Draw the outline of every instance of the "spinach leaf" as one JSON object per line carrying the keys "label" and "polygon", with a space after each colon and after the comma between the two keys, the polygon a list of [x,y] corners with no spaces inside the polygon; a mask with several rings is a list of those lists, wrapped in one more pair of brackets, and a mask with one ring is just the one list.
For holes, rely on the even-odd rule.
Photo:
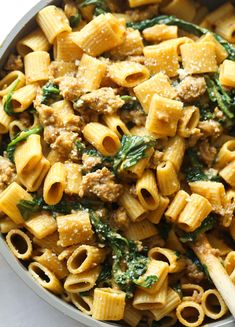
{"label": "spinach leaf", "polygon": [[156,142],[152,137],[146,136],[123,136],[122,138],[121,147],[118,153],[113,157],[106,157],[94,149],[86,149],[84,144],[79,141],[76,142],[76,145],[80,153],[85,153],[90,156],[95,156],[101,158],[102,165],[106,165],[112,167],[114,172],[118,173],[119,168],[126,169],[130,168],[136,164],[142,159],[146,157],[146,150],[154,146]]}
{"label": "spinach leaf", "polygon": [[165,219],[161,219],[160,223],[158,225],[158,229],[161,236],[163,240],[167,241],[171,228],[172,227],[170,223]]}
{"label": "spinach leaf", "polygon": [[205,78],[206,81],[208,94],[212,102],[216,103],[221,110],[229,119],[233,119],[234,118],[235,110],[235,103],[233,98],[225,91],[221,85],[219,80],[218,75],[214,74],[215,75],[206,75]]}
{"label": "spinach leaf", "polygon": [[19,201],[17,205],[22,215],[25,220],[29,219],[31,213],[39,212],[44,210],[50,212],[55,218],[57,214],[69,214],[74,210],[80,210],[102,208],[104,204],[100,201],[91,199],[83,199],[77,198],[76,200],[72,200],[64,198],[58,204],[54,205],[47,205],[44,201],[42,197],[40,197],[34,196],[33,200],[32,201],[24,200]]}
{"label": "spinach leaf", "polygon": [[216,225],[218,221],[218,217],[217,215],[212,213],[213,214],[208,215],[208,217],[204,220],[199,228],[198,228],[193,232],[185,232],[181,233],[180,237],[180,241],[183,243],[191,242],[195,242],[200,234],[204,233],[214,228]]}
{"label": "spinach leaf", "polygon": [[47,83],[47,84],[43,86],[42,90],[42,94],[41,103],[47,105],[51,103],[53,101],[57,101],[61,99],[62,99],[59,88],[57,85],[50,82]]}
{"label": "spinach leaf", "polygon": [[78,140],[75,142],[75,144],[77,149],[80,154],[82,154],[86,148],[85,144]]}
{"label": "spinach leaf", "polygon": [[38,134],[41,133],[42,129],[43,129],[42,126],[39,126],[29,130],[24,130],[17,134],[15,138],[11,140],[11,141],[8,145],[6,150],[8,158],[13,162],[14,162],[14,153],[18,143],[23,141],[27,139],[30,135],[34,134]]}
{"label": "spinach leaf", "polygon": [[158,16],[148,20],[146,20],[139,22],[133,22],[127,23],[127,26],[136,29],[141,30],[141,31],[145,29],[153,26],[157,24],[174,25],[178,26],[180,28],[185,31],[193,34],[197,36],[201,36],[206,34],[208,33],[212,34],[215,38],[225,49],[228,53],[229,54],[228,59],[233,60],[235,60],[235,49],[232,45],[217,34],[213,33],[206,29],[186,21],[177,18],[173,16],[161,15],[163,16]]}
{"label": "spinach leaf", "polygon": [[184,174],[185,172],[187,182],[191,182],[200,181],[198,180],[204,181],[208,180],[208,178],[206,174],[204,172],[204,167],[202,163],[200,162],[199,157],[195,149],[189,148],[186,154],[188,161],[187,168],[184,170]]}
{"label": "spinach leaf", "polygon": [[186,163],[183,170],[187,182],[206,181],[221,181],[221,177],[217,174],[218,172],[214,170],[211,170],[205,171],[205,168],[203,164],[200,160],[196,149],[189,148],[186,153]]}
{"label": "spinach leaf", "polygon": [[136,97],[128,95],[124,95],[120,97],[125,103],[122,107],[121,109],[124,110],[134,110],[139,108],[140,106],[139,102],[138,102]]}
{"label": "spinach leaf", "polygon": [[195,104],[194,105],[199,108],[200,112],[200,121],[207,121],[211,119],[214,119],[215,118],[213,112],[211,112],[211,108],[212,109],[210,105],[208,104],[203,103],[203,104],[197,101],[193,103]]}
{"label": "spinach leaf", "polygon": [[111,283],[112,273],[112,268],[108,262],[106,262],[102,265],[102,269],[96,282],[96,286],[97,285],[104,283]]}
{"label": "spinach leaf", "polygon": [[94,14],[94,16],[99,16],[97,15],[103,14],[109,12],[109,8],[107,2],[107,0],[84,0],[80,5],[81,8],[84,7],[91,5],[95,5]]}
{"label": "spinach leaf", "polygon": [[121,144],[121,148],[114,158],[114,161],[113,168],[116,173],[120,167],[123,169],[127,169],[135,165],[142,159],[146,157],[146,151],[150,148],[155,146],[156,142],[152,137],[146,136],[123,136]]}
{"label": "spinach leaf", "polygon": [[144,281],[137,281],[139,280],[134,281],[135,284],[142,287],[147,288],[151,288],[152,285],[157,281],[158,281],[158,277],[155,275],[149,275],[151,276],[147,276]]}
{"label": "spinach leaf", "polygon": [[8,93],[4,98],[4,103],[3,107],[5,112],[10,116],[17,114],[14,111],[13,105],[12,102],[12,97],[20,81],[21,80],[17,79],[16,80],[13,84],[12,88],[11,89]]}
{"label": "spinach leaf", "polygon": [[[114,230],[107,224],[103,223],[99,218],[94,211],[90,211],[90,219],[94,230],[100,241],[107,244],[111,248],[113,261],[112,266],[112,275],[115,281],[119,286],[122,290],[126,292],[128,297],[132,297],[135,286],[135,282],[146,272],[149,259],[142,254],[136,242],[127,239],[118,233]],[[148,282],[150,286],[152,278]]]}
{"label": "spinach leaf", "polygon": [[70,26],[73,28],[76,28],[79,24],[80,23],[82,18],[80,13],[78,11],[77,14],[73,16],[70,16],[69,19]]}

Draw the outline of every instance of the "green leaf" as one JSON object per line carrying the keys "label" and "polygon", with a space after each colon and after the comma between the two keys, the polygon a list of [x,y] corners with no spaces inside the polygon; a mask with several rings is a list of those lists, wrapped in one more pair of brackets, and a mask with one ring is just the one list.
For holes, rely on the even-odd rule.
{"label": "green leaf", "polygon": [[216,225],[218,221],[218,219],[217,215],[212,213],[213,214],[208,215],[208,217],[204,220],[199,228],[198,228],[193,232],[185,232],[181,233],[180,237],[180,241],[183,243],[191,242],[195,242],[200,234],[204,233],[214,228]]}
{"label": "green leaf", "polygon": [[144,281],[137,281],[139,280],[134,281],[135,284],[142,287],[147,288],[151,288],[151,286],[155,284],[156,280],[157,282],[159,278],[158,277],[154,275],[149,275],[151,276],[147,276]]}
{"label": "green leaf", "polygon": [[138,102],[136,97],[128,95],[124,95],[120,97],[125,103],[122,107],[121,109],[124,110],[134,110],[139,108],[140,107],[140,103]]}
{"label": "green leaf", "polygon": [[20,81],[21,80],[17,79],[16,80],[13,84],[12,88],[11,89],[8,93],[4,98],[4,103],[3,108],[4,106],[4,111],[10,116],[17,114],[14,111],[13,105],[12,102],[12,97]]}
{"label": "green leaf", "polygon": [[178,261],[181,257],[181,253],[179,251],[175,251],[175,255],[176,255]]}
{"label": "green leaf", "polygon": [[35,199],[31,201],[27,200],[21,200],[17,205],[18,209],[19,209],[21,214],[25,221],[26,221],[31,217],[32,213],[35,213],[41,210],[40,202],[39,202]]}
{"label": "green leaf", "polygon": [[[133,296],[133,292],[135,287],[135,282],[146,272],[149,259],[140,252],[140,250],[135,242],[127,239],[118,233],[114,230],[107,224],[101,221],[94,211],[90,211],[90,219],[94,230],[99,240],[107,245],[111,248],[113,261],[112,266],[112,274],[113,278],[122,290],[126,292],[128,297]],[[151,280],[148,282],[151,283]]]}
{"label": "green leaf", "polygon": [[50,82],[47,83],[47,84],[43,86],[42,90],[42,94],[41,103],[47,105],[54,101],[57,101],[63,98],[62,97],[60,94],[60,91],[58,86],[57,85]]}
{"label": "green leaf", "polygon": [[70,16],[69,19],[70,26],[73,28],[76,28],[79,24],[80,23],[82,18],[80,13],[79,12],[74,16]]}
{"label": "green leaf", "polygon": [[229,119],[233,119],[235,111],[234,110],[234,101],[230,96],[223,88],[220,83],[218,76],[215,74],[213,75],[206,75],[205,78],[206,81],[208,94],[212,102],[216,103],[221,110]]}
{"label": "green leaf", "polygon": [[76,147],[79,153],[82,154],[86,148],[85,144],[78,140],[78,141],[75,142]]}
{"label": "green leaf", "polygon": [[109,12],[109,8],[107,2],[107,0],[84,0],[86,1],[82,1],[82,3],[80,5],[81,8],[84,7],[91,5],[93,5],[95,6],[94,13],[95,16]]}
{"label": "green leaf", "polygon": [[184,171],[187,182],[203,181],[207,181],[208,180],[208,176],[204,173],[204,167],[202,163],[200,162],[199,157],[195,149],[191,149],[191,148],[187,151],[186,155],[188,159],[188,162],[185,170]]}
{"label": "green leaf", "polygon": [[170,231],[172,226],[171,225],[171,224],[164,219],[161,219],[160,223],[158,224],[158,228],[161,236],[163,239],[163,240],[167,241],[168,237]]}
{"label": "green leaf", "polygon": [[102,269],[96,282],[96,286],[97,285],[101,284],[105,282],[106,283],[111,283],[112,273],[112,268],[108,262],[106,262],[102,265]]}
{"label": "green leaf", "polygon": [[24,200],[19,201],[17,205],[23,217],[27,220],[30,216],[32,212],[49,211],[53,216],[57,216],[57,214],[69,214],[74,210],[81,210],[102,208],[103,206],[103,202],[97,200],[89,199],[82,199],[78,198],[73,200],[71,200],[64,198],[58,204],[54,205],[47,205],[44,201],[42,197],[40,197],[34,196],[33,200],[32,201]]}
{"label": "green leaf", "polygon": [[8,158],[13,162],[14,162],[14,153],[17,146],[19,142],[25,141],[30,135],[35,134],[40,134],[43,129],[41,125],[30,130],[24,130],[22,131],[18,134],[16,136],[8,145],[6,150]]}
{"label": "green leaf", "polygon": [[146,157],[146,151],[150,148],[155,146],[156,142],[152,137],[146,136],[123,136],[121,144],[121,148],[115,157],[114,160],[113,168],[116,173],[120,167],[123,169],[127,169],[135,165],[142,159]]}
{"label": "green leaf", "polygon": [[199,36],[204,35],[208,33],[212,34],[215,38],[225,49],[228,53],[229,54],[228,59],[233,60],[235,60],[235,49],[232,45],[217,34],[213,33],[206,29],[194,24],[185,21],[181,19],[179,19],[173,16],[161,15],[163,16],[158,16],[153,18],[149,20],[145,20],[140,22],[131,22],[127,23],[127,27],[132,27],[130,28],[141,30],[141,31],[145,29],[153,26],[157,24],[174,25],[178,26],[180,28],[185,31],[193,34],[197,36]]}

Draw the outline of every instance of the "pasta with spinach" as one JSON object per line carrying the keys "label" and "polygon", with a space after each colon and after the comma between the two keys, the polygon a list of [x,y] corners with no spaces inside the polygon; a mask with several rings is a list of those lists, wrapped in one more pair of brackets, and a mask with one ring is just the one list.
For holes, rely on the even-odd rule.
{"label": "pasta with spinach", "polygon": [[211,13],[197,1],[185,0],[134,0],[124,1],[92,0],[80,1],[66,0],[62,8],[51,5],[44,8],[36,15],[37,29],[18,42],[15,54],[11,54],[3,69],[0,84],[0,125],[1,145],[0,168],[0,230],[13,254],[27,266],[32,277],[44,288],[97,320],[114,321],[130,326],[199,326],[225,316],[229,311],[235,317],[235,215],[235,61],[234,34],[235,8],[228,2]]}

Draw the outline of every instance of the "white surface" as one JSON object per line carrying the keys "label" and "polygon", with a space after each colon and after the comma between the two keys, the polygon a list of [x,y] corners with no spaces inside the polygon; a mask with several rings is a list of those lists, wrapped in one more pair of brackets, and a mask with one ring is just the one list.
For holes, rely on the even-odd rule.
{"label": "white surface", "polygon": [[[33,293],[15,273],[11,269],[0,255],[0,326],[3,327],[84,327],[81,324],[65,316],[50,306]],[[1,2],[0,19],[0,43],[3,41],[5,37],[24,14],[37,3],[37,0],[7,0]]]}

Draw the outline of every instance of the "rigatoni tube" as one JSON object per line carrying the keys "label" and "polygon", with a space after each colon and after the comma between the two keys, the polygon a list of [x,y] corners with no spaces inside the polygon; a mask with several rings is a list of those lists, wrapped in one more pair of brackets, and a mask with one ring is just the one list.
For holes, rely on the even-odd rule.
{"label": "rigatoni tube", "polygon": [[101,266],[98,266],[94,268],[84,272],[77,274],[70,274],[66,279],[64,285],[65,290],[68,292],[73,293],[77,293],[84,292],[88,291],[94,287],[101,270]]}
{"label": "rigatoni tube", "polygon": [[112,14],[102,14],[95,18],[79,31],[74,39],[74,41],[83,51],[92,56],[96,57],[100,55],[104,52],[110,50],[124,42],[125,32],[125,28],[121,22]]}
{"label": "rigatoni tube", "polygon": [[48,173],[44,182],[43,193],[43,197],[45,202],[50,205],[54,205],[58,203],[62,198],[63,194],[66,184],[66,172],[65,168],[63,164],[58,162],[53,165],[50,169]]}
{"label": "rigatoni tube", "polygon": [[94,246],[85,245],[81,245],[72,253],[67,262],[67,266],[70,273],[75,274],[81,273],[95,267],[96,266],[104,261],[106,256],[107,251],[104,249],[99,248]]}
{"label": "rigatoni tube", "polygon": [[83,130],[83,134],[86,140],[90,143],[100,152],[104,155],[107,156],[114,156],[118,151],[121,145],[118,136],[112,130],[105,126],[99,123],[91,123],[87,124]]}
{"label": "rigatoni tube", "polygon": [[230,162],[234,160],[235,160],[235,140],[230,140],[226,142],[225,142],[221,148],[218,154],[217,158],[217,162],[216,167],[218,167],[220,170]]}
{"label": "rigatoni tube", "polygon": [[0,97],[4,97],[3,96],[8,94],[13,88],[16,90],[24,86],[26,82],[26,80],[25,75],[20,71],[16,71],[16,70],[9,73],[0,80]]}
{"label": "rigatoni tube", "polygon": [[164,151],[163,158],[164,161],[169,161],[173,164],[175,169],[177,172],[179,171],[184,157],[186,145],[185,147],[185,141],[182,137],[178,136],[175,136],[169,140]]}
{"label": "rigatoni tube", "polygon": [[205,315],[204,311],[201,305],[192,301],[184,301],[177,307],[176,311],[176,315],[180,323],[187,327],[196,327],[200,326],[203,322]]}
{"label": "rigatoni tube", "polygon": [[188,193],[183,190],[180,190],[175,196],[173,200],[170,204],[165,214],[165,215],[169,221],[173,222],[177,221],[178,218],[180,214],[186,205],[187,203],[187,201],[190,197]]}
{"label": "rigatoni tube", "polygon": [[180,185],[175,169],[173,165],[169,160],[158,165],[157,170],[157,179],[159,188],[162,195],[171,195],[178,191],[180,187]]}
{"label": "rigatoni tube", "polygon": [[156,210],[159,204],[159,197],[157,185],[156,178],[153,171],[149,170],[145,170],[145,171],[140,179],[138,179],[136,186],[136,192],[139,200],[143,207],[148,210]]}
{"label": "rigatoni tube", "polygon": [[91,296],[82,296],[78,293],[79,294],[73,293],[70,294],[72,303],[76,306],[79,310],[87,315],[92,315],[93,307],[93,297]]}
{"label": "rigatoni tube", "polygon": [[122,138],[123,135],[130,135],[130,132],[124,122],[120,119],[119,115],[115,114],[111,114],[113,115],[104,115],[103,120],[104,118],[104,121],[109,128],[117,134],[119,138]]}
{"label": "rigatoni tube", "polygon": [[10,124],[14,118],[10,116],[4,111],[2,102],[0,102],[0,134],[4,134],[8,133],[10,126]]}
{"label": "rigatoni tube", "polygon": [[163,306],[166,302],[167,293],[168,287],[168,278],[166,278],[160,289],[155,293],[151,294],[147,293],[143,290],[141,289],[137,289],[134,296],[133,303],[134,308],[138,309],[139,310],[149,310],[157,308]]}
{"label": "rigatoni tube", "polygon": [[182,137],[187,138],[191,136],[194,132],[196,127],[198,126],[200,118],[200,113],[199,108],[198,108],[194,106],[192,106],[184,108],[183,112],[183,116],[179,119],[178,134]]}
{"label": "rigatoni tube", "polygon": [[90,92],[94,90],[96,90],[100,88],[101,82],[105,75],[106,71],[106,64],[100,60],[96,58],[90,56],[86,54],[83,54],[80,63],[78,70],[78,74],[77,75],[79,79],[79,84],[81,88],[85,92]]}
{"label": "rigatoni tube", "polygon": [[215,289],[208,289],[202,296],[202,307],[205,313],[209,318],[217,320],[224,316],[228,311],[228,309],[224,301],[219,292]]}
{"label": "rigatoni tube", "polygon": [[147,214],[147,211],[133,195],[127,190],[125,190],[121,197],[119,199],[119,204],[124,207],[127,212],[128,215],[132,221],[133,222],[138,222],[146,218]]}
{"label": "rigatoni tube", "polygon": [[127,229],[124,234],[128,239],[136,241],[141,240],[143,240],[153,236],[157,234],[158,232],[155,226],[151,222],[146,219],[143,220],[139,222],[131,223]]}
{"label": "rigatoni tube", "polygon": [[21,200],[25,200],[32,201],[32,196],[27,192],[18,184],[14,182],[8,186],[0,195],[0,210],[3,212],[12,220],[17,224],[24,224],[24,220],[17,205]]}
{"label": "rigatoni tube", "polygon": [[170,201],[167,197],[160,196],[159,203],[159,205],[157,209],[149,212],[147,219],[154,224],[158,224],[160,221],[164,213],[167,208]]}
{"label": "rigatoni tube", "polygon": [[71,32],[73,33],[68,32],[64,32],[60,34],[59,34],[56,39],[55,41],[53,51],[54,49],[54,56],[55,60],[59,61],[70,62],[81,59],[83,52],[81,48],[73,41],[74,37],[75,34],[80,32]]}
{"label": "rigatoni tube", "polygon": [[13,230],[9,231],[6,237],[6,242],[10,249],[17,258],[23,260],[27,260],[31,257],[33,249],[32,247],[32,243],[28,235],[21,230],[19,229],[11,229]]}
{"label": "rigatoni tube", "polygon": [[52,272],[47,268],[41,264],[37,262],[31,262],[28,268],[29,272],[36,281],[43,287],[56,294],[62,294],[63,292],[63,288],[60,282]]}
{"label": "rigatoni tube", "polygon": [[209,214],[212,210],[212,207],[209,201],[204,197],[200,195],[196,194],[192,194],[188,200],[187,204],[181,213],[178,219],[178,226],[187,232],[192,232],[200,226],[202,222]]}
{"label": "rigatoni tube", "polygon": [[49,249],[43,249],[41,255],[34,256],[33,259],[37,262],[38,262],[47,268],[52,272],[53,272],[58,279],[62,279],[66,277],[69,273],[67,269],[66,264],[62,261],[59,260],[57,255]]}
{"label": "rigatoni tube", "polygon": [[19,176],[32,172],[32,171],[40,161],[42,158],[42,151],[41,140],[40,135],[35,134],[31,134],[25,141],[20,143],[17,147],[14,154],[14,157],[16,168],[17,173]]}
{"label": "rigatoni tube", "polygon": [[50,56],[48,52],[44,51],[37,51],[27,54],[24,58],[25,72],[27,84],[38,82],[44,82],[48,80],[49,78],[49,71],[48,71],[50,63]]}
{"label": "rigatoni tube", "polygon": [[48,51],[50,46],[50,45],[45,35],[40,28],[39,28],[34,31],[23,38],[19,41],[18,42],[16,46],[17,50],[18,53],[23,57],[29,53],[35,51]]}
{"label": "rigatoni tube", "polygon": [[234,160],[222,169],[219,174],[227,183],[233,187],[235,187],[235,160]]}
{"label": "rigatoni tube", "polygon": [[[169,265],[165,262],[158,260],[150,259],[147,269],[147,270],[137,281],[140,286],[137,287],[139,288],[150,294],[156,294],[160,289],[164,283],[164,282],[167,277],[169,270]],[[149,276],[156,276],[156,280],[152,285],[150,288],[148,288],[141,286],[141,282],[145,281],[145,279]]]}
{"label": "rigatoni tube", "polygon": [[170,81],[169,77],[165,74],[161,72],[159,73],[152,76],[152,77],[145,81],[139,84],[134,88],[134,92],[136,96],[140,102],[145,112],[148,113],[152,99],[155,94],[157,94],[160,96],[167,98],[172,99],[176,97],[176,92],[174,88],[170,83]]}
{"label": "rigatoni tube", "polygon": [[30,171],[19,175],[19,180],[23,186],[24,185],[26,187],[27,191],[32,192],[34,192],[38,190],[42,183],[47,173],[50,168],[50,164],[48,160],[46,158],[42,157],[42,158],[34,168]]}
{"label": "rigatoni tube", "polygon": [[179,294],[172,289],[173,288],[168,288],[167,296],[167,300],[164,306],[163,307],[152,310],[151,311],[154,316],[154,318],[158,321],[160,320],[168,314],[170,313],[180,304],[181,300]]}
{"label": "rigatoni tube", "polygon": [[93,311],[92,317],[95,319],[100,320],[109,320],[114,321],[123,319],[124,316],[125,302],[126,293],[121,291],[109,288],[95,288],[94,294]]}
{"label": "rigatoni tube", "polygon": [[159,247],[155,247],[151,249],[150,249],[148,253],[149,258],[155,260],[161,260],[169,264],[169,273],[174,273],[182,271],[185,267],[186,266],[186,262],[181,255],[177,253],[177,252],[170,249]]}
{"label": "rigatoni tube", "polygon": [[19,112],[23,112],[25,110],[31,105],[33,101],[36,97],[37,87],[37,85],[33,84],[29,84],[15,91],[12,97],[12,104],[14,112],[19,113]]}
{"label": "rigatoni tube", "polygon": [[37,22],[46,36],[49,42],[53,43],[56,37],[61,33],[66,31],[69,32],[71,31],[71,28],[69,24],[69,21],[66,16],[63,10],[53,5],[44,8],[37,14],[36,19]]}
{"label": "rigatoni tube", "polygon": [[93,233],[91,223],[90,221],[88,212],[84,211],[77,211],[76,213],[68,215],[63,216],[59,216],[57,217],[57,221],[59,236],[59,244],[63,247],[65,247],[76,244],[80,244],[84,242],[86,242],[92,237]]}
{"label": "rigatoni tube", "polygon": [[109,73],[112,80],[119,85],[123,87],[127,87],[129,88],[137,86],[140,83],[148,79],[150,75],[148,69],[144,66],[138,63],[125,61],[114,63],[109,67]]}
{"label": "rigatoni tube", "polygon": [[54,233],[57,229],[57,225],[55,220],[53,217],[46,213],[35,213],[37,214],[33,214],[31,218],[26,221],[25,226],[29,231],[32,234],[38,239],[42,239]]}

